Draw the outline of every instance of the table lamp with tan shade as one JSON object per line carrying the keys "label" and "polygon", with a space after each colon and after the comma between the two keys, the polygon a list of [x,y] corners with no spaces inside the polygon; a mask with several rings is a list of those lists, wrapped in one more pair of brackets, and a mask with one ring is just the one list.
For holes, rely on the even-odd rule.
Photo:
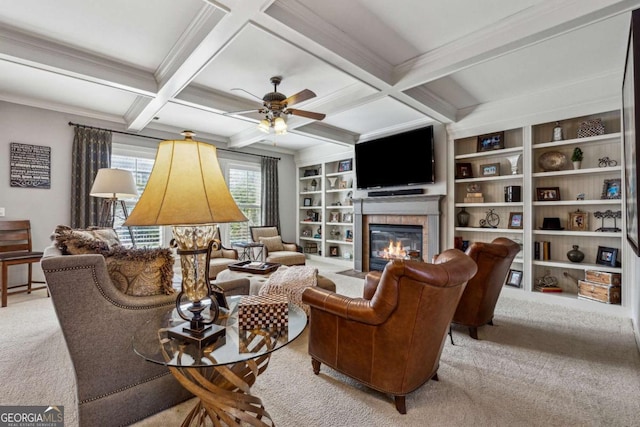
{"label": "table lamp with tan shade", "polygon": [[[184,131],[185,139],[164,141],[159,144],[154,165],[144,191],[125,224],[140,226],[172,225],[174,238],[177,243],[182,269],[182,289],[177,298],[176,303],[179,315],[190,323],[188,327],[180,325],[169,332],[170,336],[203,346],[224,334],[224,328],[213,324],[218,316],[219,308],[215,298],[211,298],[211,315],[209,321],[201,315],[205,307],[201,302],[210,295],[209,279],[206,274],[209,245],[214,239],[216,224],[222,223],[248,221],[229,192],[220,167],[215,146],[193,140],[194,132]],[[189,318],[181,309],[181,299],[184,295],[191,303],[188,309],[193,315]]]}

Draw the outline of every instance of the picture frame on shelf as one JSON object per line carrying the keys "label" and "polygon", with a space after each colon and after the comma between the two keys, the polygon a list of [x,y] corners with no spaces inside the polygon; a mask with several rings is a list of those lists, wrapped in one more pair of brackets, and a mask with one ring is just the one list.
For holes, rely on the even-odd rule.
{"label": "picture frame on shelf", "polygon": [[486,164],[480,165],[480,170],[481,174],[483,177],[492,176],[499,176],[500,174],[500,163],[493,163],[489,164]]}
{"label": "picture frame on shelf", "polygon": [[330,215],[330,222],[340,222],[340,213],[338,212],[331,212]]}
{"label": "picture frame on shelf", "polygon": [[339,255],[339,247],[337,246],[330,246],[329,249],[329,256],[332,257],[338,257]]}
{"label": "picture frame on shelf", "polygon": [[338,184],[339,189],[347,189],[347,181],[343,180],[342,180],[340,181],[339,182],[339,186]]}
{"label": "picture frame on shelf", "polygon": [[603,184],[603,188],[601,196],[601,199],[621,199],[621,181],[620,177],[615,179],[605,179]]}
{"label": "picture frame on shelf", "polygon": [[559,187],[537,187],[536,189],[537,201],[559,201],[561,200]]}
{"label": "picture frame on shelf", "polygon": [[637,118],[636,104],[640,108],[640,87],[634,83],[640,80],[640,11],[634,10],[631,16],[631,24],[626,55],[626,60],[622,84],[622,128],[624,159],[625,196],[626,232],[627,241],[638,257],[640,254],[640,228],[638,222],[638,215],[640,211],[640,200],[637,193],[637,185],[640,180],[640,174],[637,169],[640,164],[640,152],[638,148],[637,139],[640,134],[640,122]]}
{"label": "picture frame on shelf", "polygon": [[352,159],[345,159],[347,160],[343,160],[338,163],[338,172],[347,172],[352,170]]}
{"label": "picture frame on shelf", "polygon": [[504,143],[504,131],[498,132],[477,136],[477,152],[482,152],[496,150],[505,148]]}
{"label": "picture frame on shelf", "polygon": [[306,169],[304,172],[304,177],[308,177],[315,176],[319,175],[318,169]]}
{"label": "picture frame on shelf", "polygon": [[522,283],[523,272],[519,270],[510,269],[507,279],[505,283],[506,285],[519,288],[521,287]]}
{"label": "picture frame on shelf", "polygon": [[462,179],[471,178],[473,177],[472,164],[470,163],[456,163],[456,169],[455,178],[458,179]]}
{"label": "picture frame on shelf", "polygon": [[354,241],[353,240],[353,231],[349,229],[347,229],[345,233],[345,241],[350,242]]}
{"label": "picture frame on shelf", "polygon": [[597,254],[596,259],[596,264],[604,265],[606,266],[615,267],[619,266],[617,261],[619,250],[618,248],[614,248],[608,247],[598,246]]}
{"label": "picture frame on shelf", "polygon": [[569,212],[568,229],[572,231],[588,231],[588,212],[578,210],[574,212]]}
{"label": "picture frame on shelf", "polygon": [[522,229],[523,227],[523,213],[521,212],[510,212],[509,219],[508,228],[511,229]]}
{"label": "picture frame on shelf", "polygon": [[303,202],[303,206],[308,207],[308,206],[312,206],[312,198],[304,198]]}
{"label": "picture frame on shelf", "polygon": [[351,213],[343,213],[342,216],[342,220],[341,222],[345,223],[349,223],[353,222],[353,214]]}

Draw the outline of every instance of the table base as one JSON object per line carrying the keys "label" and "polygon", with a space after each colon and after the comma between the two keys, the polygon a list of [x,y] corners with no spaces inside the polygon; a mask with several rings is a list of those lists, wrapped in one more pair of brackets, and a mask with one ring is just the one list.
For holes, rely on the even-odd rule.
{"label": "table base", "polygon": [[[170,371],[183,387],[195,395],[199,400],[182,423],[182,427],[193,426],[206,426],[209,419],[215,427],[221,426],[239,427],[245,425],[260,427],[271,427],[275,425],[269,414],[264,407],[260,398],[250,394],[250,388],[255,382],[257,377],[265,371],[270,359],[270,353],[256,358],[234,364],[204,368],[169,367]],[[270,337],[262,336],[256,346],[270,345]]]}

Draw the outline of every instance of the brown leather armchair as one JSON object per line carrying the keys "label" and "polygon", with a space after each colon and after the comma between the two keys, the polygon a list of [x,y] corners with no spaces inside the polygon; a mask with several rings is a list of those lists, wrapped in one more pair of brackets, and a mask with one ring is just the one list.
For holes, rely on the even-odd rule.
{"label": "brown leather armchair", "polygon": [[475,242],[465,251],[469,257],[475,261],[478,267],[478,271],[474,277],[470,279],[461,297],[453,318],[453,323],[468,327],[470,336],[478,340],[477,327],[487,324],[492,325],[494,310],[507,275],[514,258],[520,250],[520,245],[509,239],[500,237],[489,243]]}
{"label": "brown leather armchair", "polygon": [[371,272],[366,277],[363,298],[350,298],[315,287],[306,289],[302,295],[303,302],[310,305],[309,353],[312,358],[313,372],[318,375],[321,362],[374,389],[394,396],[396,408],[400,413],[406,413],[405,396],[418,388],[430,379],[437,380],[437,369],[451,319],[466,283],[477,271],[475,263],[462,252],[451,248],[440,255],[438,265],[406,260],[394,260],[386,265],[384,272]]}

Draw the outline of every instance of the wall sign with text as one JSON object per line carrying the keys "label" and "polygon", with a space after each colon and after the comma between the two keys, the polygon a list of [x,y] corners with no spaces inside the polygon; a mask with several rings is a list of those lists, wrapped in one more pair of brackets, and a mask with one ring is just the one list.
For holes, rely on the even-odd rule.
{"label": "wall sign with text", "polygon": [[51,147],[36,145],[16,143],[10,143],[10,186],[13,187],[50,189],[51,165]]}

